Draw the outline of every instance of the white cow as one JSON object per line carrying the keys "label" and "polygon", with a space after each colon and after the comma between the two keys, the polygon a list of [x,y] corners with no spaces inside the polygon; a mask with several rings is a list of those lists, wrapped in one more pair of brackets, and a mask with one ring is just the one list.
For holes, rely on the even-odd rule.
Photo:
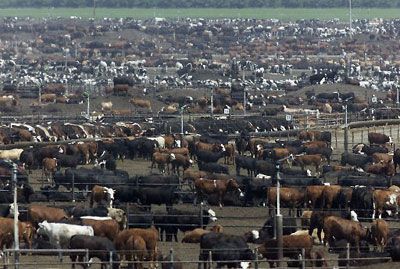
{"label": "white cow", "polygon": [[0,159],[2,159],[6,160],[6,159],[10,160],[15,161],[19,160],[20,156],[23,151],[23,149],[15,148],[17,149],[4,150],[0,150]]}
{"label": "white cow", "polygon": [[42,221],[44,222],[39,223],[39,228],[36,232],[40,235],[47,235],[51,243],[52,243],[63,249],[67,249],[69,245],[70,238],[75,235],[83,235],[94,236],[94,229],[90,226],[85,226],[68,224],[60,223],[50,223],[46,221]]}

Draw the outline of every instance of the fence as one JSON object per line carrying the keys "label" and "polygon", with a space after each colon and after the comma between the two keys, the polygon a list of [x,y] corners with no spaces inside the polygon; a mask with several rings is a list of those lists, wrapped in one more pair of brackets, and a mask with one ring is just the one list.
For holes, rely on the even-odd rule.
{"label": "fence", "polygon": [[[187,246],[184,250],[195,253],[193,254],[202,253],[202,258],[194,259],[182,257],[183,252],[177,251],[172,248],[166,249],[167,255],[157,258],[157,263],[167,265],[170,269],[173,265],[177,268],[197,268],[201,264],[212,269],[214,265],[228,263],[237,264],[236,268],[245,268],[243,262],[249,262],[255,269],[268,267],[267,264],[276,263],[280,265],[276,268],[287,268],[286,264],[300,268],[314,268],[314,264],[319,263],[329,265],[330,268],[352,268],[362,262],[368,264],[373,264],[379,262],[390,261],[390,256],[364,258],[354,253],[356,249],[347,244],[345,248],[336,249],[335,252],[340,250],[341,256],[337,258],[330,256],[329,257],[324,253],[318,257],[308,255],[308,251],[301,249],[284,248],[286,258],[282,260],[275,259],[277,248],[268,248],[269,257],[268,261],[264,258],[257,247],[252,248],[252,259],[248,260],[244,260],[232,258],[228,260],[218,260],[219,255],[231,251],[236,254],[247,249],[201,249]],[[0,265],[5,269],[12,267],[19,268],[27,268],[41,266],[51,266],[51,268],[65,268],[75,264],[84,266],[86,264],[107,266],[105,268],[114,268],[119,265],[136,265],[150,263],[137,258],[142,254],[138,251],[130,250],[124,252],[120,251],[97,251],[85,249],[38,249],[34,250],[22,249],[17,250],[13,249],[4,249]],[[114,254],[126,254],[127,260],[119,261]],[[66,257],[70,256],[79,256],[83,258],[74,261]],[[101,260],[94,260],[90,257],[97,257],[102,256]]]}

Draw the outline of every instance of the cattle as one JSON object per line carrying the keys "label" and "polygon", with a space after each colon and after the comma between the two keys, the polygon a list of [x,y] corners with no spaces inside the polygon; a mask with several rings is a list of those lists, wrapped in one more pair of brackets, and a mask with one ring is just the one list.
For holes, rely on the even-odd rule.
{"label": "cattle", "polygon": [[149,109],[151,112],[151,102],[148,100],[133,98],[132,97],[129,101],[133,106],[142,108],[147,109]]}
{"label": "cattle", "polygon": [[391,212],[388,214],[392,215],[394,210],[394,214],[398,214],[397,207],[398,209],[399,204],[398,199],[400,198],[398,192],[387,190],[374,190],[373,193],[373,204],[374,212],[372,216],[373,219],[375,219],[375,216],[378,216],[380,220],[384,211],[388,211]]}
{"label": "cattle", "polygon": [[[281,206],[285,207],[289,207],[291,211],[297,208],[297,215],[300,216],[300,211],[304,204],[305,193],[299,189],[286,187],[282,187],[281,189],[280,187],[280,198]],[[275,187],[271,187],[267,189],[267,205],[269,208],[269,215],[271,215],[271,210],[272,212],[273,207],[276,207],[277,193],[277,188]],[[291,213],[290,211],[289,214]]]}
{"label": "cattle", "polygon": [[159,169],[161,173],[164,173],[165,171],[165,165],[167,168],[168,175],[170,171],[170,167],[169,165],[174,158],[175,160],[175,154],[168,154],[164,153],[154,152],[152,158],[151,171],[156,163],[157,163]]}
{"label": "cattle", "polygon": [[324,230],[326,240],[324,240],[324,245],[328,241],[330,246],[333,245],[334,240],[346,239],[349,243],[357,248],[358,254],[360,251],[360,244],[359,246],[360,241],[367,238],[367,229],[362,227],[362,225],[357,221],[342,219],[344,218],[333,216],[329,216],[324,219],[324,223],[323,232]]}
{"label": "cattle", "polygon": [[240,169],[246,169],[249,176],[251,176],[254,172],[255,174],[256,165],[255,167],[256,161],[256,159],[249,157],[238,155],[236,155],[235,160],[236,170],[236,174],[239,175],[240,175]]}
{"label": "cattle", "polygon": [[[290,176],[282,175],[280,180],[281,186],[289,187],[291,186],[295,186],[300,187],[314,185],[323,185],[323,184],[322,180],[316,177],[293,176]],[[276,182],[275,178],[271,181],[275,184]]]}
{"label": "cattle", "polygon": [[47,158],[47,157],[43,159],[42,164],[42,172],[45,176],[48,182],[50,182],[50,179],[55,172],[57,168],[57,159],[55,158]]}
{"label": "cattle", "polygon": [[84,164],[84,158],[80,153],[72,155],[58,154],[56,158],[57,160],[57,165],[60,167],[64,167],[75,168],[79,165]]}
{"label": "cattle", "polygon": [[196,171],[188,169],[189,170],[185,170],[183,174],[183,181],[186,182],[192,183],[193,182],[197,179],[202,178],[206,178],[208,175],[208,173],[204,171]]}
{"label": "cattle", "polygon": [[101,102],[101,110],[104,111],[111,111],[113,106],[113,104],[110,100],[109,102]]}
{"label": "cattle", "polygon": [[361,168],[364,168],[366,164],[372,162],[372,158],[369,156],[361,155],[352,153],[344,152],[341,156],[341,165],[343,165],[343,166],[347,164]]}
{"label": "cattle", "polygon": [[327,148],[328,146],[328,144],[326,142],[322,141],[309,141],[311,142],[306,142],[302,145],[306,148],[304,149],[311,148]]}
{"label": "cattle", "polygon": [[128,95],[129,85],[123,84],[117,84],[119,85],[114,85],[113,92],[113,94],[118,96],[123,95],[127,96]]}
{"label": "cattle", "polygon": [[[146,241],[139,235],[134,234],[130,236],[126,242],[125,247],[126,259],[131,262],[132,262],[136,263],[134,267],[138,269],[142,269],[143,267],[142,263],[144,262],[147,257]],[[133,268],[130,266],[128,266],[128,268]]]}
{"label": "cattle", "polygon": [[273,177],[276,175],[277,169],[275,163],[274,163],[270,161],[257,160],[254,164],[254,170],[255,174],[263,174],[268,176]]}
{"label": "cattle", "polygon": [[55,103],[56,101],[57,95],[55,94],[42,94],[41,97],[41,102],[48,103]]}
{"label": "cattle", "polygon": [[[0,217],[0,246],[2,250],[4,247],[11,248],[13,241],[14,237],[14,219],[8,218]],[[22,239],[29,249],[33,248],[32,247],[32,242],[34,235],[34,231],[33,225],[29,222],[24,222],[18,221],[18,237],[20,242]]]}
{"label": "cattle", "polygon": [[[266,240],[271,239],[275,237],[276,225],[276,218],[274,217],[269,217],[264,223],[262,228],[257,231],[258,230],[253,230],[250,232],[245,233],[245,237],[248,243],[261,243],[265,241]],[[283,229],[282,231],[283,235],[289,235],[297,231],[298,229],[297,224],[295,219],[291,217],[283,217],[282,220]]]}
{"label": "cattle", "polygon": [[184,210],[171,209],[167,215],[161,214],[156,214],[154,217],[154,221],[155,225],[160,231],[160,238],[163,239],[163,235],[165,231],[165,240],[170,241],[174,240],[178,242],[177,237],[178,230],[185,232],[189,231],[196,227],[204,229],[209,223],[217,221],[216,212],[211,209],[205,210],[204,208],[202,212],[182,211]]}
{"label": "cattle", "polygon": [[181,241],[183,243],[200,243],[201,237],[203,235],[210,232],[215,232],[222,233],[223,231],[223,230],[222,226],[218,225],[215,225],[211,230],[207,230],[200,228],[192,229],[194,230],[185,232],[184,236]]}
{"label": "cattle", "polygon": [[226,144],[225,147],[226,152],[225,155],[225,164],[232,164],[234,163],[235,153],[235,146],[232,144]]}
{"label": "cattle", "polygon": [[366,218],[372,216],[374,212],[373,211],[373,188],[369,187],[361,186],[356,186],[353,190],[350,204],[358,216]]}
{"label": "cattle", "polygon": [[232,179],[218,180],[212,180],[200,178],[196,180],[194,184],[196,189],[197,196],[195,201],[195,205],[198,199],[202,200],[205,193],[206,194],[214,194],[214,193],[218,194],[219,204],[220,207],[222,207],[222,202],[225,195],[227,191],[231,190],[235,191],[235,190],[239,191],[241,197],[245,196],[239,187],[239,186],[236,180]]}
{"label": "cattle", "polygon": [[70,209],[70,213],[73,218],[79,218],[83,216],[91,216],[106,217],[108,213],[108,208],[104,207],[105,206],[100,206],[92,208],[86,208],[82,205],[78,205],[78,206],[73,207]]}
{"label": "cattle", "polygon": [[385,153],[376,153],[372,154],[372,159],[373,163],[382,163],[387,164],[392,162],[393,160],[393,156]]}
{"label": "cattle", "polygon": [[111,240],[113,240],[118,233],[120,231],[118,222],[110,217],[95,217],[89,216],[91,217],[83,217],[81,218],[82,222],[83,225],[90,226],[92,227],[94,231],[94,235],[97,236],[105,237]]}
{"label": "cattle", "polygon": [[172,169],[174,173],[178,174],[178,177],[180,174],[180,168],[181,166],[183,170],[183,174],[193,163],[193,161],[186,155],[171,153],[170,156],[174,155],[174,158],[172,158],[171,163]]}
{"label": "cattle", "polygon": [[372,222],[370,229],[370,234],[371,240],[375,247],[376,246],[381,247],[381,251],[383,251],[388,241],[389,230],[389,226],[387,222],[385,220],[379,219]]}
{"label": "cattle", "polygon": [[112,207],[113,202],[114,198],[114,193],[115,191],[111,188],[104,187],[96,185],[92,188],[90,195],[90,207],[93,207],[95,201],[98,205],[99,204],[104,200],[108,203],[108,207]]}
{"label": "cattle", "polygon": [[330,216],[336,216],[341,217],[347,219],[353,219],[353,220],[357,219],[357,215],[354,211],[349,213],[341,211],[337,212],[338,211],[317,211],[313,210],[311,214],[309,222],[309,235],[311,236],[316,228],[317,230],[317,236],[321,244],[322,243],[323,243],[322,233],[324,225],[324,218]]}
{"label": "cattle", "polygon": [[400,149],[396,149],[393,156],[393,160],[395,169],[395,172],[397,172],[397,166],[400,165]]}
{"label": "cattle", "polygon": [[7,160],[17,161],[20,160],[21,153],[25,150],[17,148],[16,149],[4,150],[0,150],[0,159]]}
{"label": "cattle", "polygon": [[321,164],[323,160],[321,154],[316,154],[312,155],[305,155],[295,156],[294,158],[294,162],[299,165],[301,166],[302,170],[304,170],[305,166],[312,165],[316,166],[315,167],[315,171],[318,172]]}
{"label": "cattle", "polygon": [[319,154],[326,159],[328,164],[330,164],[330,163],[332,152],[333,151],[331,147],[325,148],[307,148],[309,147],[305,148],[305,152],[308,156],[309,155]]}
{"label": "cattle", "polygon": [[201,150],[197,150],[196,153],[197,160],[203,162],[207,163],[218,162],[219,159],[226,156],[227,153],[226,152],[224,147],[222,152],[213,152]]}
{"label": "cattle", "polygon": [[213,173],[218,173],[229,174],[229,170],[228,166],[223,165],[216,163],[208,163],[198,162],[198,164],[199,170],[208,172]]}
{"label": "cattle", "polygon": [[390,254],[391,257],[394,262],[396,262],[400,261],[400,238],[399,234],[393,234],[393,235],[389,237],[386,247],[386,249]]}
{"label": "cattle", "polygon": [[305,201],[309,208],[314,209],[318,207],[322,207],[323,205],[322,201],[323,193],[325,186],[323,185],[319,185],[315,186],[308,186],[306,187],[305,196]]}
{"label": "cattle", "polygon": [[[217,267],[219,268],[225,265],[229,268],[242,268],[244,269],[249,267],[249,263],[255,258],[252,252],[249,248],[243,237],[235,235],[227,235],[227,234],[211,232],[206,234],[201,237],[200,246],[199,264],[199,268],[201,268],[201,263],[203,263],[205,269],[207,261],[211,258],[215,261],[217,261]],[[209,257],[210,251],[212,256],[213,257]],[[227,248],[230,251],[226,251]]]}
{"label": "cattle", "polygon": [[142,237],[146,244],[146,248],[148,253],[149,259],[151,263],[154,263],[156,259],[157,247],[157,243],[159,236],[157,229],[153,227],[146,229],[135,228],[127,229],[122,231],[115,237],[114,242],[116,249],[120,251],[126,250],[127,248],[126,244],[129,239],[132,235],[137,235]]}
{"label": "cattle", "polygon": [[[99,258],[102,263],[101,265],[101,269],[108,268],[108,265],[112,259],[112,269],[119,269],[119,259],[115,248],[112,241],[108,239],[101,236],[92,236],[88,235],[76,234],[71,237],[69,241],[69,249],[88,249],[88,258]],[[77,259],[81,264],[86,254],[82,253],[71,252],[70,257],[72,263],[72,268],[75,268],[75,263]]]}
{"label": "cattle", "polygon": [[[305,259],[311,259],[311,252],[313,245],[313,241],[314,241],[312,237],[308,235],[284,235],[282,241],[283,239],[283,256],[288,257],[292,259],[297,259],[299,254],[301,254],[303,248],[305,251]],[[275,267],[275,260],[278,260],[278,244],[277,239],[270,239],[263,242],[263,244],[258,247],[258,251],[263,257],[267,259],[271,268]]]}
{"label": "cattle", "polygon": [[379,133],[375,133],[372,132],[368,133],[368,140],[370,144],[370,145],[375,144],[382,145],[388,143],[392,144],[392,139],[391,137],[384,134]]}
{"label": "cattle", "polygon": [[369,173],[379,175],[385,175],[390,177],[395,175],[395,169],[393,163],[391,162],[387,163],[381,162],[379,163],[371,164],[365,167],[367,173]]}
{"label": "cattle", "polygon": [[353,153],[361,154],[365,154],[369,156],[371,156],[375,153],[388,153],[389,151],[387,147],[380,145],[367,145],[363,143],[355,145],[352,149]]}
{"label": "cattle", "polygon": [[40,205],[30,205],[28,208],[28,219],[37,227],[38,223],[45,221],[45,220],[49,222],[57,222],[68,219],[69,218],[67,214],[64,210],[65,209],[51,207]]}
{"label": "cattle", "polygon": [[38,225],[39,227],[37,231],[38,235],[48,236],[50,242],[56,245],[61,248],[68,248],[70,239],[74,235],[85,235],[92,236],[94,235],[94,231],[92,227],[60,223],[50,223],[45,220],[45,221],[39,223]]}
{"label": "cattle", "polygon": [[127,224],[127,220],[125,211],[121,209],[117,208],[107,208],[108,212],[108,216],[117,221],[118,225],[119,223],[120,230],[125,229]]}
{"label": "cattle", "polygon": [[334,207],[334,203],[337,202],[338,196],[342,187],[338,185],[332,185],[328,186],[325,186],[323,190],[322,197],[322,205],[324,208],[329,210],[330,209]]}

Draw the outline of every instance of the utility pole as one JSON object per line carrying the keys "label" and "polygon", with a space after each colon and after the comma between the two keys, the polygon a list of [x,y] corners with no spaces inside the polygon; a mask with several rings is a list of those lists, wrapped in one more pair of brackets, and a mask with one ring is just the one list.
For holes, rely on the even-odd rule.
{"label": "utility pole", "polygon": [[19,267],[19,252],[18,254],[19,248],[19,234],[18,219],[19,211],[18,213],[17,193],[17,185],[18,187],[17,180],[17,166],[14,162],[12,170],[12,180],[14,184],[14,202],[13,200],[14,211],[14,252],[15,268],[18,269]]}
{"label": "utility pole", "polygon": [[349,0],[349,22],[350,34],[350,38],[352,38],[352,2],[353,1]]}
{"label": "utility pole", "polygon": [[281,267],[283,258],[283,221],[282,216],[280,210],[280,165],[279,160],[276,164],[276,179],[277,181],[276,185],[277,199],[276,203],[277,207],[276,220],[276,234],[278,253],[278,267]]}
{"label": "utility pole", "polygon": [[345,121],[344,138],[344,149],[347,153],[348,149],[348,112],[347,103],[345,106]]}

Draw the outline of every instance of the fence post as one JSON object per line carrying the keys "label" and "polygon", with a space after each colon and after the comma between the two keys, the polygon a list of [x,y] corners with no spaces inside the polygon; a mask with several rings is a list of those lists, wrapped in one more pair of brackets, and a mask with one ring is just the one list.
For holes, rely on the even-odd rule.
{"label": "fence post", "polygon": [[[129,203],[126,203],[126,215],[127,221],[126,225],[128,229],[129,227],[129,218],[130,214]],[[154,219],[152,224],[153,226],[154,224]],[[161,233],[161,237],[162,239],[162,235]]]}
{"label": "fence post", "polygon": [[113,251],[110,251],[109,255],[110,255],[109,259],[109,263],[110,269],[112,269],[113,265]]}
{"label": "fence post", "polygon": [[347,243],[346,252],[346,268],[348,269],[350,266],[350,245],[351,244]]}
{"label": "fence post", "polygon": [[[169,268],[174,269],[174,259],[173,248],[171,248],[170,251],[170,266],[167,267]],[[162,265],[161,266],[162,268]]]}
{"label": "fence post", "polygon": [[302,266],[301,264],[302,268],[303,269],[307,268],[306,267],[305,251],[305,250],[306,249],[302,248],[302,252],[301,256],[302,258],[301,257]]}
{"label": "fence post", "polygon": [[254,252],[255,251],[254,255],[255,253],[254,262],[254,268],[257,269],[258,269],[258,248],[255,248]]}
{"label": "fence post", "polygon": [[201,228],[205,228],[204,227],[203,224],[204,226],[203,219],[203,204],[201,201],[200,206],[200,220]]}
{"label": "fence post", "polygon": [[208,268],[212,268],[212,252],[210,249],[209,253],[209,257],[208,261],[209,265]]}
{"label": "fence post", "polygon": [[352,136],[352,145],[351,146],[355,145],[354,144],[354,131],[351,132]]}
{"label": "fence post", "polygon": [[4,252],[3,259],[3,269],[7,269],[8,267],[8,252],[3,249],[3,254]]}
{"label": "fence post", "polygon": [[62,263],[63,261],[63,255],[61,249],[58,253],[59,258],[59,262]]}
{"label": "fence post", "polygon": [[75,202],[75,190],[74,192],[75,186],[75,172],[73,172],[72,175],[72,202]]}

